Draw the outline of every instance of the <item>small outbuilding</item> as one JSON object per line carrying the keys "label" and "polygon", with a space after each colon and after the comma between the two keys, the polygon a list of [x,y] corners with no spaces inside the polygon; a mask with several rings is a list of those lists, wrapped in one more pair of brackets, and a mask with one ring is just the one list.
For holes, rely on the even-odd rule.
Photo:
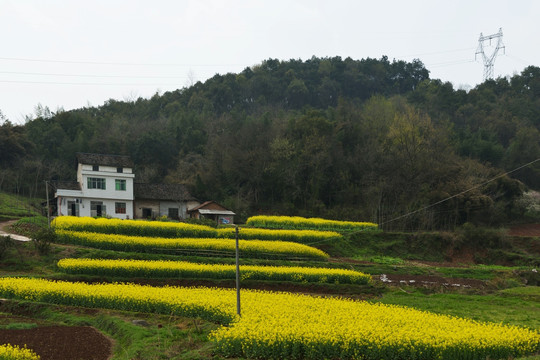
{"label": "small outbuilding", "polygon": [[158,184],[134,183],[135,203],[135,218],[140,219],[154,219],[161,216],[166,216],[171,219],[178,220],[182,220],[189,217],[188,210],[201,204],[196,198],[191,195],[184,185],[178,184]]}
{"label": "small outbuilding", "polygon": [[234,224],[234,219],[235,213],[214,201],[207,201],[187,211],[189,212],[191,218],[202,219],[210,219],[216,221],[217,224]]}

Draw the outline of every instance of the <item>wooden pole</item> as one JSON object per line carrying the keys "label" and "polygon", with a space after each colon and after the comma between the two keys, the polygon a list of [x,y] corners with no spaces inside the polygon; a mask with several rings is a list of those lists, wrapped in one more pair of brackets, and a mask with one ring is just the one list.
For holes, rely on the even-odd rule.
{"label": "wooden pole", "polygon": [[240,280],[239,259],[239,230],[237,224],[235,227],[236,252],[236,283],[237,305],[237,312],[238,316],[241,316],[240,299]]}
{"label": "wooden pole", "polygon": [[48,181],[45,180],[46,189],[46,193],[47,209],[48,229],[49,227],[50,229],[50,209],[49,198],[48,185]]}

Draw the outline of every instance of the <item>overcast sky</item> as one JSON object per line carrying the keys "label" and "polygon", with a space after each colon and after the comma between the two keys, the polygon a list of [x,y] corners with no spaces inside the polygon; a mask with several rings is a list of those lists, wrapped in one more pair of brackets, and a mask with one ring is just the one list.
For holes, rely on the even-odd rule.
{"label": "overcast sky", "polygon": [[[456,88],[465,85],[474,86],[483,81],[483,63],[480,57],[474,62],[480,34],[496,34],[502,27],[505,52],[496,57],[494,71],[496,77],[518,74],[528,65],[540,66],[540,20],[540,1],[511,0],[473,1],[400,0],[390,1],[245,0],[201,0],[141,1],[99,0],[87,1],[49,0],[0,0],[0,110],[12,122],[23,123],[26,115],[32,115],[37,104],[49,107],[54,113],[59,107],[68,110],[90,105],[99,106],[109,99],[130,100],[184,87],[195,81],[203,81],[217,73],[239,72],[268,58],[276,58],[281,60],[341,56],[355,59],[387,57],[409,61],[418,57],[430,71],[430,77],[452,82]],[[485,50],[488,56],[494,49],[494,42]]]}

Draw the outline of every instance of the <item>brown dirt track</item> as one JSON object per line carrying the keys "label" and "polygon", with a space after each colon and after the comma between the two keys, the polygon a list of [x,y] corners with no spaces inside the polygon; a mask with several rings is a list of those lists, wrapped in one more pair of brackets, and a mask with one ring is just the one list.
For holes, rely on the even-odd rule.
{"label": "brown dirt track", "polygon": [[112,354],[112,344],[109,339],[92,327],[47,326],[30,329],[12,330],[0,329],[0,343],[23,346],[31,349],[40,356],[42,360],[106,360],[110,358]]}

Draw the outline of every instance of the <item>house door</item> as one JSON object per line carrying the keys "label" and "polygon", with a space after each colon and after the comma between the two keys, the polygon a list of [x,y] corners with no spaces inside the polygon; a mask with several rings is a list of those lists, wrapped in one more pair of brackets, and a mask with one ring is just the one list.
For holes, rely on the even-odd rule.
{"label": "house door", "polygon": [[142,216],[144,219],[148,219],[152,217],[152,209],[150,208],[143,208],[142,211]]}
{"label": "house door", "polygon": [[73,201],[70,205],[71,209],[71,214],[69,215],[76,216],[77,216],[76,205]]}
{"label": "house door", "polygon": [[106,214],[106,206],[100,201],[92,201],[91,204],[91,216],[94,217],[98,217],[105,216]]}

